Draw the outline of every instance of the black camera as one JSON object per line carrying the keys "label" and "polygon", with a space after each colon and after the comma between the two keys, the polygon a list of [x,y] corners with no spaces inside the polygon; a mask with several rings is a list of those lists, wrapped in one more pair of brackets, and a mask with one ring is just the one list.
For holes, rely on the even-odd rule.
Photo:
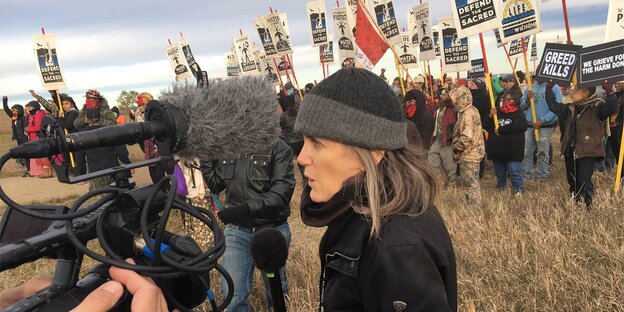
{"label": "black camera", "polygon": [[[184,128],[184,122],[173,106],[155,101],[148,104],[148,110],[154,118],[160,118],[160,124],[136,123],[127,125],[106,127],[82,133],[65,136],[58,127],[55,136],[21,149],[16,148],[0,158],[0,169],[10,158],[25,154],[36,157],[44,154],[50,156],[58,152],[69,156],[69,152],[109,144],[128,144],[154,137],[157,145],[170,147],[169,153],[165,152],[158,158],[120,166],[76,177],[68,176],[68,164],[56,164],[59,181],[72,183],[109,175],[114,181],[110,187],[91,191],[77,199],[71,206],[23,206],[10,199],[0,187],[0,197],[8,206],[0,225],[0,272],[45,257],[57,258],[53,283],[48,287],[6,309],[6,311],[61,311],[73,309],[93,290],[108,280],[108,267],[113,266],[133,270],[153,279],[162,290],[170,307],[186,311],[202,303],[208,298],[214,311],[223,310],[232,298],[232,280],[218,262],[225,249],[225,238],[211,211],[190,205],[176,196],[177,180],[175,176],[167,176],[157,183],[137,188],[128,178],[131,169],[171,160],[170,154],[184,142],[170,130],[172,125]],[[208,250],[203,251],[190,237],[168,232],[166,228],[171,212],[175,209],[198,219],[212,231],[214,239]],[[210,286],[210,273],[213,269],[219,272],[229,285],[228,295],[218,307]],[[79,281],[79,274],[84,254],[100,262]],[[101,255],[87,248],[86,242],[97,238],[106,255]],[[127,293],[113,310],[129,311],[131,297]],[[124,262],[128,258],[135,259],[135,265]],[[112,131],[120,140],[110,140]]]}

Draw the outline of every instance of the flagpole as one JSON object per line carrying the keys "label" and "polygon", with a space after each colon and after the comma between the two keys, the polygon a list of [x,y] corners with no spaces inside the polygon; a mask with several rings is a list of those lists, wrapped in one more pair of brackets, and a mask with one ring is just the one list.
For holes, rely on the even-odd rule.
{"label": "flagpole", "polygon": [[[60,94],[60,93],[57,88],[56,90],[52,90],[55,92],[56,100],[57,104],[59,108],[59,112],[63,112],[64,115],[64,108],[63,110]],[[73,151],[69,153],[70,159],[70,163],[72,168],[75,168],[76,166],[73,155]],[[45,31],[44,27],[41,27],[41,31],[42,35],[45,35]],[[64,134],[66,135],[68,134],[68,130],[67,129],[63,127],[64,129]]]}
{"label": "flagpole", "polygon": [[[528,92],[532,92],[532,83],[529,71],[529,67],[526,48],[525,42],[524,38],[520,38],[522,45],[523,55],[525,66],[526,74],[525,76],[527,80]],[[532,96],[530,99],[531,110],[533,123],[535,124],[536,120],[536,112],[534,103],[534,99]],[[539,129],[534,129],[536,143],[537,142],[539,141]]]}
{"label": "flagpole", "polygon": [[324,79],[327,78],[325,66],[323,46],[321,44],[319,47],[319,51],[320,55],[322,68],[323,72]]}
{"label": "flagpole", "polygon": [[562,4],[564,19],[566,31],[567,39],[567,43],[568,45],[572,45],[572,41],[571,39],[569,22],[568,17],[566,0],[562,0]]}
{"label": "flagpole", "polygon": [[[496,104],[494,99],[491,78],[489,70],[486,52],[484,41],[482,33],[479,33],[479,36],[482,53],[483,61],[485,72],[486,84],[488,91],[489,96],[491,103],[491,108],[496,108]],[[495,129],[499,129],[498,117],[497,119],[497,114],[492,114],[492,116],[494,121]]]}
{"label": "flagpole", "polygon": [[[506,45],[503,45],[506,56],[508,60],[510,66],[512,70],[512,74],[513,74],[518,84],[519,87],[521,84],[517,75],[516,74],[516,66],[517,65],[513,65],[507,48]],[[517,64],[517,58],[516,60],[516,64]]]}
{"label": "flagpole", "polygon": [[[400,57],[399,56],[393,44],[391,44],[384,34],[380,27],[375,20],[371,14],[367,6],[363,3],[362,4],[362,0],[357,0],[360,5],[364,10],[367,15],[368,18],[376,28],[379,33],[381,37],[389,48],[390,48],[396,58]],[[399,63],[403,69],[405,71],[407,67],[398,59]],[[410,77],[409,76],[409,72],[408,74],[408,78],[412,78]]]}
{"label": "flagpole", "polygon": [[279,70],[279,67],[277,63],[275,57],[273,60],[277,73],[277,77],[278,76],[280,82],[281,90],[285,90],[285,89],[281,74]]}
{"label": "flagpole", "polygon": [[431,70],[429,61],[427,60],[426,62],[428,74],[430,76],[429,83],[431,99],[433,100],[434,99],[433,86],[433,75],[431,74]]}

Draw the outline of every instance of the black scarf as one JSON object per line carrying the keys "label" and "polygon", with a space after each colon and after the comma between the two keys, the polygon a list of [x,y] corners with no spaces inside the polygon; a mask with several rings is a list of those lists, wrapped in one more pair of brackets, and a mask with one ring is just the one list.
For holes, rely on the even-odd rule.
{"label": "black scarf", "polygon": [[303,223],[309,226],[316,227],[321,227],[326,226],[350,209],[355,198],[356,186],[358,185],[352,181],[347,181],[341,190],[336,193],[329,201],[322,203],[316,203],[311,200],[310,195],[311,188],[307,185],[303,190],[302,194],[300,210]]}

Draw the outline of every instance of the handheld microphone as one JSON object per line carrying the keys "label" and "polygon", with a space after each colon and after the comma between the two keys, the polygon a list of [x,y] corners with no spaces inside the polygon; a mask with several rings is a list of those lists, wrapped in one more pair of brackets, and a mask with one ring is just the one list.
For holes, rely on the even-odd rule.
{"label": "handheld microphone", "polygon": [[285,266],[288,255],[288,246],[286,240],[279,230],[270,227],[259,230],[253,234],[250,244],[251,254],[254,262],[259,269],[265,273],[269,281],[269,286],[273,303],[273,310],[276,312],[286,312],[286,308],[283,290],[281,282],[280,269]]}
{"label": "handheld microphone", "polygon": [[241,77],[220,81],[213,81],[207,88],[173,87],[172,91],[163,94],[160,101],[154,99],[148,103],[146,109],[146,122],[104,127],[89,131],[69,134],[64,137],[41,139],[23,144],[10,150],[11,158],[40,158],[62,153],[66,153],[98,147],[113,146],[136,143],[153,137],[157,143],[166,141],[171,143],[171,151],[162,152],[174,152],[182,158],[191,159],[197,156],[200,160],[209,161],[218,158],[256,152],[272,144],[279,137],[279,124],[278,105],[273,88],[265,79],[258,77]]}

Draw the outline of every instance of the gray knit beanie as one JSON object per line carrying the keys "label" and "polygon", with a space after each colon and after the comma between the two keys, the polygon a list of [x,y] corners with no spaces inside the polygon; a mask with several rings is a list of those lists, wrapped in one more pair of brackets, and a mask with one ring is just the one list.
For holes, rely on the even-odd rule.
{"label": "gray knit beanie", "polygon": [[295,130],[305,135],[329,139],[351,145],[372,149],[393,150],[405,147],[407,143],[406,131],[407,126],[403,119],[402,109],[389,85],[378,76],[367,70],[355,68],[344,68],[325,79],[315,86],[305,97],[299,110],[295,125]]}

